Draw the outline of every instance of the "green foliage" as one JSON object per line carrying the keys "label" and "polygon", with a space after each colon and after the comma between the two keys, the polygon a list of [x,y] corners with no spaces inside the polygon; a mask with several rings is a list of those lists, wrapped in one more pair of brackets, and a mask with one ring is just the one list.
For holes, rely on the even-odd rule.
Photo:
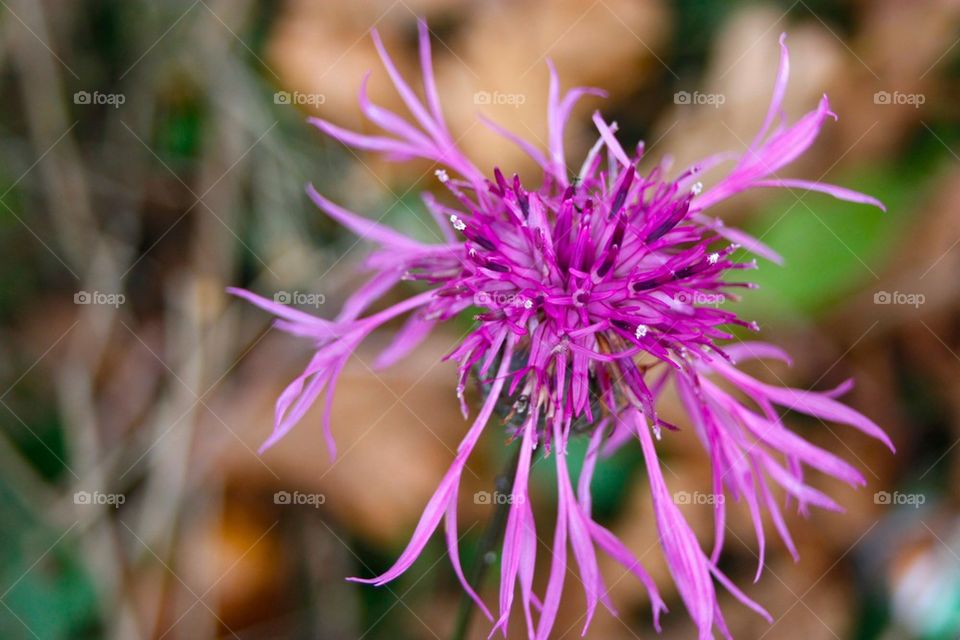
{"label": "green foliage", "polygon": [[[840,302],[845,297],[870,288],[882,272],[898,241],[903,237],[911,206],[919,189],[913,177],[892,168],[875,168],[855,176],[837,178],[836,182],[878,197],[888,208],[887,214],[869,206],[841,201],[825,195],[794,190],[772,201],[746,230],[777,251],[784,259],[783,267],[758,258],[758,270],[749,272],[748,279],[758,284],[758,289],[743,292],[743,302],[736,305],[741,317],[784,324],[805,322],[814,319]],[[741,250],[737,259],[749,260],[750,256]],[[738,280],[744,274],[733,274],[732,279]]]}
{"label": "green foliage", "polygon": [[77,640],[97,637],[98,615],[93,584],[81,561],[72,536],[64,530],[45,525],[37,520],[32,505],[22,503],[0,479],[0,536],[5,542],[0,548],[0,582],[5,590],[0,598],[5,606],[0,608],[0,637],[7,639],[42,638],[46,640]]}

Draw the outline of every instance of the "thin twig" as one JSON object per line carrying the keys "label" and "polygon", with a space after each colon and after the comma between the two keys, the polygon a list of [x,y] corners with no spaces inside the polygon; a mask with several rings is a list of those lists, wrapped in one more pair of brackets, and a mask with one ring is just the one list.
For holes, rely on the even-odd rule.
{"label": "thin twig", "polygon": [[[479,542],[477,553],[468,582],[478,593],[487,570],[496,560],[495,548],[499,545],[502,538],[510,506],[509,500],[496,503],[496,509],[485,529]],[[454,640],[464,640],[476,605],[465,591],[461,599],[453,634],[450,636]],[[516,452],[512,455],[504,468],[494,481],[495,491],[503,495],[511,493],[521,450],[518,445]]]}

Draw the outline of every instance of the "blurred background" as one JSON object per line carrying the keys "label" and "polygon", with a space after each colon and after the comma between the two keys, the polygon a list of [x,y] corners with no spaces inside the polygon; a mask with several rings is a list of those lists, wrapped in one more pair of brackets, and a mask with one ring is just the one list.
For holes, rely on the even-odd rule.
{"label": "blurred background", "polygon": [[[885,201],[887,214],[813,194],[758,192],[738,197],[717,213],[755,234],[786,256],[784,268],[761,260],[758,283],[739,310],[796,357],[795,367],[754,371],[799,387],[824,389],[855,376],[849,402],[887,429],[899,448],[896,456],[854,431],[795,419],[799,432],[860,466],[870,484],[859,492],[817,478],[849,511],[788,518],[802,557],[796,565],[779,543],[769,545],[767,573],[753,585],[756,547],[747,517],[733,507],[722,568],[774,615],[772,627],[725,595],[723,609],[737,638],[957,638],[960,633],[960,325],[960,111],[960,3],[950,0],[708,2],[652,0],[419,0],[331,2],[244,0],[1,0],[0,5],[0,525],[0,638],[451,638],[462,596],[439,538],[404,577],[380,589],[344,582],[383,571],[402,549],[466,427],[456,408],[453,367],[439,361],[470,324],[452,325],[396,368],[376,375],[366,363],[386,336],[374,336],[345,370],[333,408],[339,458],[329,461],[316,410],[288,437],[261,457],[255,451],[271,430],[273,399],[309,359],[311,345],[271,330],[267,315],[224,294],[225,286],[241,285],[329,318],[363,276],[358,269],[368,247],[323,217],[303,195],[307,181],[343,205],[429,240],[419,192],[437,187],[432,166],[390,164],[325,139],[304,122],[311,113],[363,131],[355,94],[368,69],[373,100],[403,113],[368,36],[375,25],[408,78],[416,79],[416,15],[428,17],[441,95],[455,136],[480,167],[536,176],[527,159],[476,121],[481,112],[534,143],[545,139],[546,57],[556,61],[563,84],[605,87],[610,98],[585,100],[568,134],[569,155],[576,162],[594,136],[588,113],[597,108],[619,123],[624,141],[645,139],[650,156],[673,155],[681,165],[722,149],[743,150],[762,120],[774,81],[780,32],[787,31],[793,69],[785,108],[792,119],[812,108],[825,90],[839,118],[788,175],[856,187]],[[640,455],[630,447],[602,463],[595,478],[595,511],[642,559],[669,600],[663,638],[695,637],[660,557]],[[481,499],[506,458],[503,436],[491,429],[464,477],[461,505],[462,558],[468,567],[494,507]],[[705,541],[711,540],[711,508],[695,499],[711,482],[696,439],[679,435],[666,446],[672,490],[692,496],[682,508]],[[590,638],[654,638],[644,590],[616,566],[604,566],[620,618],[598,613]],[[570,579],[555,637],[577,637],[582,626],[583,596]],[[553,520],[553,483],[543,464],[532,479],[538,519]],[[469,637],[484,638],[489,627],[475,614]],[[496,568],[481,590],[493,602]]]}

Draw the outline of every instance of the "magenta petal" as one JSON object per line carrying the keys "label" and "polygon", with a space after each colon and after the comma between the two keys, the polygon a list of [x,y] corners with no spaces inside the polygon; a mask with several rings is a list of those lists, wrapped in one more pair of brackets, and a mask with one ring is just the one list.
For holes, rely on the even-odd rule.
{"label": "magenta petal", "polygon": [[398,270],[392,271],[379,273],[358,289],[345,301],[337,318],[338,322],[345,322],[354,320],[375,301],[396,285],[402,273]]}
{"label": "magenta petal", "polygon": [[849,425],[886,444],[892,451],[896,451],[893,443],[884,431],[867,417],[821,393],[798,389],[777,387],[762,383],[725,364],[718,362],[712,366],[725,377],[746,389],[751,389],[767,397],[772,401],[786,408],[819,418]]}
{"label": "magenta petal", "polygon": [[536,554],[538,542],[535,523],[532,509],[528,501],[525,507],[521,555],[519,570],[519,577],[522,601],[529,638],[535,637],[535,625],[532,614],[532,606],[538,606],[538,601],[533,591],[533,582],[535,570]]}
{"label": "magenta petal", "polygon": [[557,452],[557,464],[560,489],[559,500],[567,502],[568,530],[571,548],[579,569],[580,577],[587,601],[587,610],[583,630],[585,635],[598,605],[600,597],[599,587],[600,579],[593,543],[585,518],[574,496],[565,459],[566,454]]}
{"label": "magenta petal", "polygon": [[362,238],[379,243],[387,247],[398,249],[419,251],[425,249],[424,245],[410,239],[406,236],[385,226],[359,216],[342,208],[323,197],[312,185],[308,185],[307,193],[314,202],[330,216]]}
{"label": "magenta petal", "polygon": [[[413,91],[400,74],[384,46],[379,33],[376,29],[372,29],[371,33],[377,52],[397,91],[404,103],[420,124],[434,139],[443,138],[443,132],[437,124],[424,108],[422,104]],[[429,46],[429,38],[423,38],[421,33],[421,43],[425,41]]]}
{"label": "magenta petal", "polygon": [[789,76],[789,52],[786,46],[786,34],[782,33],[779,39],[780,51],[780,60],[770,104],[763,123],[749,148],[755,148],[762,140],[769,130],[774,121],[782,114],[782,107],[787,87]]}
{"label": "magenta petal", "polygon": [[434,158],[430,151],[413,145],[409,143],[382,136],[371,136],[357,133],[343,128],[317,117],[309,117],[308,122],[315,126],[329,136],[350,147],[383,153],[392,154],[402,158],[417,157],[423,157]]}
{"label": "magenta petal", "polygon": [[872,205],[886,212],[886,207],[877,199],[857,191],[825,183],[795,179],[776,179],[774,180],[763,180],[755,182],[753,186],[764,187],[791,188],[804,189],[808,191],[816,191],[828,194],[838,199],[855,203]]}
{"label": "magenta petal", "polygon": [[493,617],[483,601],[469,583],[464,575],[460,561],[459,552],[459,540],[457,536],[457,514],[456,503],[457,493],[455,489],[454,495],[448,504],[445,519],[445,526],[447,547],[453,569],[463,589],[476,604],[487,619],[492,621]]}
{"label": "magenta petal", "polygon": [[540,150],[530,143],[509,131],[497,123],[484,116],[478,117],[484,124],[503,137],[515,144],[531,158],[542,168],[546,170],[549,166],[546,158]]}
{"label": "magenta petal", "polygon": [[620,144],[617,140],[611,128],[603,119],[599,112],[595,112],[593,116],[593,121],[598,129],[605,144],[623,166],[630,166],[631,162]]}
{"label": "magenta petal", "polygon": [[336,337],[335,324],[298,310],[285,304],[269,300],[243,289],[232,287],[228,287],[226,292],[244,299],[274,315],[287,320],[294,324],[307,326],[316,331],[318,335],[325,335],[331,337]]}
{"label": "magenta petal", "polygon": [[383,369],[391,366],[406,356],[422,343],[428,336],[437,323],[436,319],[426,319],[415,314],[410,317],[402,329],[396,334],[388,347],[379,354],[373,365],[375,369]]}
{"label": "magenta petal", "polygon": [[600,548],[634,575],[646,588],[651,600],[655,628],[660,632],[660,624],[659,617],[661,612],[667,612],[668,608],[661,597],[654,581],[644,569],[640,562],[626,546],[611,532],[595,522],[590,525],[591,535]]}
{"label": "magenta petal", "polygon": [[500,616],[493,630],[501,628],[505,634],[513,601],[516,581],[523,561],[522,554],[526,548],[527,506],[529,499],[527,488],[533,445],[533,433],[537,415],[535,411],[524,427],[524,433],[520,446],[520,455],[511,495],[512,502],[508,516],[503,546],[503,556],[501,564]]}
{"label": "magenta petal", "polygon": [[456,497],[456,489],[465,463],[491,415],[502,390],[505,375],[509,367],[512,348],[508,347],[500,367],[499,375],[492,385],[491,390],[477,418],[460,445],[456,458],[427,505],[408,545],[393,566],[380,576],[366,579],[356,578],[348,578],[352,581],[373,584],[380,586],[395,579],[412,565],[435,530],[449,505],[450,500]]}
{"label": "magenta petal", "polygon": [[760,342],[748,341],[725,346],[724,350],[731,358],[734,364],[738,364],[742,362],[757,359],[775,359],[792,366],[792,358],[782,349],[772,344]]}
{"label": "magenta petal", "polygon": [[558,503],[557,521],[551,553],[552,559],[548,582],[536,635],[537,640],[547,640],[550,636],[560,604],[564,584],[567,571],[567,502],[561,499]]}
{"label": "magenta petal", "polygon": [[429,29],[425,20],[421,18],[418,21],[419,49],[424,88],[430,110],[434,120],[445,138],[449,137],[442,111],[441,105],[433,71]]}
{"label": "magenta petal", "polygon": [[369,71],[362,80],[359,93],[359,99],[361,110],[368,119],[376,125],[400,138],[406,140],[413,148],[428,149],[432,148],[434,143],[424,134],[398,115],[387,109],[377,106],[370,102],[367,93],[367,86],[370,75]]}
{"label": "magenta petal", "polygon": [[667,488],[660,470],[660,463],[645,419],[633,410],[633,419],[643,452],[652,495],[657,525],[668,566],[684,603],[699,631],[699,639],[704,640],[712,638],[712,632],[716,595],[710,575],[710,566],[691,529],[675,504]]}
{"label": "magenta petal", "polygon": [[[693,217],[706,224],[710,224],[715,232],[722,237],[742,247],[749,252],[764,258],[776,264],[783,265],[783,259],[778,253],[758,239],[740,230],[725,226],[720,222],[712,219],[704,215],[700,214]],[[699,200],[695,200],[696,205],[699,211]]]}

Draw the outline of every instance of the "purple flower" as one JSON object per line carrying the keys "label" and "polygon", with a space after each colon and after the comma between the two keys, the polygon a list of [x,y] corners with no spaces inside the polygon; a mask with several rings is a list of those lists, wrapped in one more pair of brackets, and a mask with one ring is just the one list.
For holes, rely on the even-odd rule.
{"label": "purple flower", "polygon": [[[406,323],[375,363],[386,368],[412,351],[438,324],[479,306],[473,329],[448,357],[459,365],[458,394],[465,417],[464,389],[473,376],[486,392],[484,402],[399,559],[384,575],[354,581],[383,585],[408,570],[443,520],[452,566],[462,585],[497,630],[505,631],[518,592],[530,637],[549,637],[567,574],[568,546],[586,595],[586,629],[599,603],[611,608],[597,560],[598,549],[631,571],[650,593],[655,627],[666,607],[649,575],[628,548],[591,516],[590,483],[598,457],[636,438],[645,458],[661,547],[681,598],[704,639],[715,629],[729,637],[716,597],[716,583],[764,617],[770,616],[736,587],[717,567],[725,526],[725,495],[746,502],[754,524],[759,550],[758,579],[764,564],[763,510],[768,513],[787,549],[797,554],[773,491],[781,491],[805,513],[809,505],[840,511],[833,499],[804,482],[805,465],[855,486],[866,483],[856,468],[790,431],[780,420],[786,409],[849,425],[893,447],[878,425],[834,399],[850,388],[849,382],[823,393],[767,385],[738,370],[736,363],[761,357],[790,361],[775,345],[737,341],[729,326],[757,327],[711,302],[749,284],[727,277],[756,263],[736,261],[737,247],[777,262],[777,255],[758,241],[706,215],[708,207],[752,187],[782,187],[821,191],[838,198],[883,207],[876,199],[838,186],[777,177],[777,172],[811,146],[830,112],[826,96],[812,111],[789,126],[781,114],[789,67],[784,37],[772,102],[759,132],[743,154],[719,154],[674,175],[666,162],[642,176],[637,169],[644,145],[629,153],[615,137],[616,126],[593,114],[599,137],[575,174],[567,165],[562,134],[575,102],[585,94],[604,95],[597,89],[577,88],[563,94],[551,64],[546,152],[489,122],[492,128],[521,147],[544,171],[540,186],[526,185],[495,168],[488,177],[459,151],[444,121],[432,70],[428,30],[419,22],[424,101],[404,82],[375,31],[372,36],[384,65],[416,124],[369,102],[362,87],[359,108],[384,134],[357,134],[315,117],[310,122],[342,143],[398,159],[425,158],[439,166],[435,173],[451,195],[444,203],[425,193],[424,202],[435,218],[443,241],[427,245],[341,208],[309,187],[308,194],[329,216],[379,247],[366,260],[373,277],[349,298],[335,320],[320,319],[239,289],[231,291],[276,315],[278,328],[315,341],[316,351],[303,373],[286,388],[276,403],[275,427],[264,448],[281,439],[325,393],[324,435],[334,455],[329,412],[338,376],[357,345],[383,324],[406,314]],[[457,547],[457,499],[463,467],[498,406],[513,402],[513,416],[505,428],[521,447],[503,543],[498,613],[492,614],[464,577]],[[670,383],[677,390],[693,431],[711,459],[716,529],[711,553],[706,554],[672,498],[662,474],[657,449],[663,430],[680,431],[657,414],[658,402]],[[536,455],[550,456],[557,469],[558,506],[546,593],[535,594],[533,584],[538,536],[528,493],[530,465]],[[401,279],[423,282],[427,290],[376,313],[363,313]],[[572,485],[567,468],[567,442],[580,433],[590,438],[577,488]],[[730,161],[734,168],[705,189],[700,176]]]}

